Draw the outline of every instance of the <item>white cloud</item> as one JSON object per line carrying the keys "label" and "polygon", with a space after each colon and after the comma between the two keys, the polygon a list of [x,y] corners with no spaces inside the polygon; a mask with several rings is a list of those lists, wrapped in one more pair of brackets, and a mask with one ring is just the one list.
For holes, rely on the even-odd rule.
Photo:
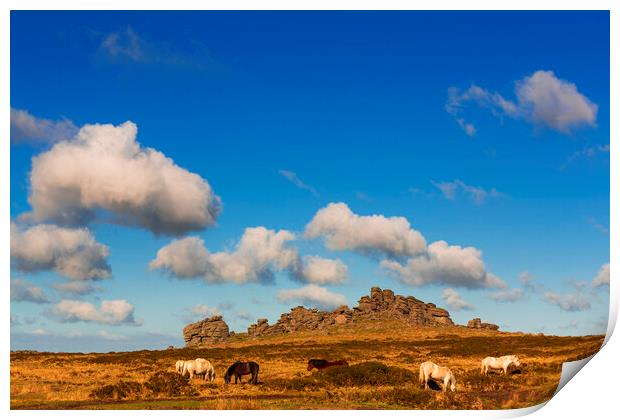
{"label": "white cloud", "polygon": [[78,128],[69,119],[64,119],[56,121],[35,117],[25,110],[11,108],[10,113],[10,138],[13,143],[52,143],[71,138],[78,132]]}
{"label": "white cloud", "polygon": [[610,282],[610,265],[611,264],[607,263],[602,265],[597,274],[592,281],[592,287],[599,287],[605,285],[609,286]]}
{"label": "white cloud", "polygon": [[17,302],[48,303],[49,303],[49,299],[43,290],[39,287],[35,286],[28,282],[17,278],[11,280],[10,295],[10,300]]}
{"label": "white cloud", "polygon": [[524,119],[539,125],[543,125],[563,133],[569,133],[572,129],[586,125],[595,126],[598,106],[577,90],[576,85],[567,81],[557,78],[553,72],[539,70],[515,83],[516,102],[506,99],[497,92],[493,93],[481,87],[472,84],[468,89],[463,91],[457,88],[449,88],[448,93],[448,99],[444,109],[453,116],[459,125],[468,135],[473,136],[476,132],[474,125],[466,121],[461,115],[466,105],[471,102],[482,108],[489,109],[493,115]]}
{"label": "white cloud", "polygon": [[52,270],[62,275],[75,280],[102,279],[110,276],[110,268],[107,262],[109,252],[108,247],[97,242],[87,229],[75,229],[63,228],[51,225],[37,225],[23,230],[14,223],[11,223],[11,262],[13,267],[19,271],[32,272],[44,270]]}
{"label": "white cloud", "polygon": [[606,226],[599,222],[595,219],[595,218],[591,217],[587,219],[588,223],[593,226],[596,230],[605,235],[609,235],[609,230]]}
{"label": "white cloud", "polygon": [[534,279],[534,277],[531,273],[527,271],[524,271],[519,274],[519,279],[522,284],[526,287],[529,286]]}
{"label": "white cloud", "polygon": [[610,144],[600,144],[599,145],[591,146],[575,152],[564,162],[560,169],[564,170],[567,167],[576,160],[583,158],[592,159],[596,156],[600,154],[610,154]]}
{"label": "white cloud", "polygon": [[475,309],[473,305],[463,300],[458,292],[451,288],[447,288],[443,290],[441,297],[448,307],[453,310],[457,311],[466,310],[470,310]]}
{"label": "white cloud", "polygon": [[99,308],[88,302],[73,300],[62,300],[53,307],[50,312],[52,316],[56,318],[61,322],[76,322],[80,321],[111,325],[141,325],[141,321],[137,321],[134,316],[134,307],[125,300],[103,300]]}
{"label": "white cloud", "polygon": [[595,126],[598,106],[592,102],[578,91],[575,84],[559,79],[550,71],[536,71],[535,73],[518,82],[516,86],[516,92],[521,112],[534,122],[548,126],[560,132],[570,132],[573,128],[583,125]]}
{"label": "white cloud", "polygon": [[323,285],[328,284],[340,284],[348,277],[348,268],[341,260],[337,259],[336,260],[324,258],[317,256],[306,256],[298,260],[297,264],[291,269],[293,277],[305,282],[310,283]]}
{"label": "white cloud", "polygon": [[33,329],[31,333],[35,335],[39,335],[41,336],[50,334],[47,330],[40,328],[36,329]]}
{"label": "white cloud", "polygon": [[101,288],[94,285],[90,282],[84,281],[68,281],[70,282],[52,284],[52,287],[57,290],[64,295],[70,295],[81,296],[90,294],[96,292],[101,291]]}
{"label": "white cloud", "polygon": [[280,271],[291,267],[298,258],[297,249],[288,246],[288,242],[292,241],[295,237],[293,233],[285,230],[275,231],[260,227],[246,229],[241,239],[233,252],[226,252],[210,253],[206,248],[202,239],[195,237],[188,237],[174,241],[159,250],[156,257],[149,265],[150,269],[163,269],[180,278],[202,278],[208,282],[231,282],[235,283],[262,282],[273,280],[274,271]]}
{"label": "white cloud", "polygon": [[424,251],[426,247],[426,241],[420,233],[412,228],[405,217],[386,217],[382,215],[362,216],[353,213],[345,203],[332,203],[317,212],[311,221],[306,227],[305,238],[311,238],[324,237],[327,247],[333,250],[350,250],[365,254],[384,253],[390,256],[412,256]]}
{"label": "white cloud", "polygon": [[187,309],[189,321],[194,321],[197,319],[202,319],[218,315],[223,315],[217,308],[208,307],[210,306],[203,304],[199,304]]}
{"label": "white cloud", "polygon": [[29,198],[33,211],[23,217],[37,221],[50,220],[63,225],[84,225],[100,214],[108,221],[147,228],[157,234],[180,234],[205,228],[214,224],[220,209],[220,200],[205,179],[178,166],[169,158],[157,150],[142,147],[136,140],[137,126],[130,121],[117,126],[109,125],[84,125],[73,139],[57,143],[49,150],[34,157],[30,176],[31,190]]}
{"label": "white cloud", "polygon": [[289,302],[293,301],[301,303],[306,306],[315,307],[326,310],[330,310],[342,305],[346,305],[347,303],[345,296],[340,294],[333,293],[322,287],[312,284],[311,284],[298,289],[284,289],[279,292],[277,296],[278,300],[282,302]]}
{"label": "white cloud", "polygon": [[470,199],[476,204],[481,204],[489,197],[499,197],[501,194],[494,188],[492,188],[488,191],[481,187],[469,185],[458,179],[451,182],[432,182],[441,192],[444,197],[450,200],[454,200],[456,197],[458,192],[461,191],[469,196]]}
{"label": "white cloud", "polygon": [[[100,53],[111,62],[130,62],[145,65],[157,65],[169,67],[179,67],[188,69],[201,70],[206,69],[212,62],[208,48],[200,42],[194,39],[190,39],[182,46],[174,45],[158,40],[151,39],[143,33],[138,33],[129,25],[117,31],[105,34],[100,45]],[[185,47],[184,52],[180,49]]]}
{"label": "white cloud", "polygon": [[426,253],[409,259],[405,265],[393,260],[383,260],[380,265],[397,279],[406,284],[417,286],[423,286],[431,283],[470,288],[507,288],[506,284],[498,277],[491,273],[487,272],[482,257],[482,252],[473,247],[462,247],[454,245],[449,245],[444,241],[438,241],[429,245]]}
{"label": "white cloud", "polygon": [[285,170],[278,170],[279,174],[286,178],[286,179],[292,183],[297,187],[308,191],[312,193],[316,197],[320,196],[319,195],[315,188],[306,184],[298,177],[296,173],[291,171]]}
{"label": "white cloud", "polygon": [[500,302],[514,302],[523,299],[524,295],[524,290],[519,288],[514,288],[512,289],[500,290],[489,295],[492,300]]}
{"label": "white cloud", "polygon": [[554,304],[558,306],[563,310],[571,312],[587,310],[591,307],[589,300],[582,294],[578,292],[575,293],[561,294],[554,292],[545,292],[544,299],[548,302]]}
{"label": "white cloud", "polygon": [[123,30],[108,34],[101,43],[101,48],[113,57],[124,57],[134,61],[141,61],[146,58],[141,45],[142,42],[138,36],[131,27],[127,27]]}

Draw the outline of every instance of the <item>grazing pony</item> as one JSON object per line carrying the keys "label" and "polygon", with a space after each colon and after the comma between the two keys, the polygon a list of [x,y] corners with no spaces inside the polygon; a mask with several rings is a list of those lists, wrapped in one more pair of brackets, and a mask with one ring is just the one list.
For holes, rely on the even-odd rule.
{"label": "grazing pony", "polygon": [[202,377],[206,381],[213,382],[215,378],[215,372],[212,364],[208,361],[199,357],[198,359],[186,361],[183,367],[183,371],[182,375],[189,374],[189,378],[191,379],[195,376]]}
{"label": "grazing pony", "polygon": [[185,361],[183,360],[177,360],[175,366],[175,370],[177,374],[182,374],[183,372],[183,368]]}
{"label": "grazing pony", "polygon": [[329,361],[322,359],[310,359],[307,366],[307,370],[310,371],[315,367],[319,371],[332,366],[348,366],[348,364],[345,360]]}
{"label": "grazing pony", "polygon": [[232,376],[234,376],[236,385],[238,380],[242,384],[242,376],[251,374],[251,378],[249,381],[250,384],[257,384],[258,382],[259,365],[255,362],[252,361],[248,362],[243,362],[237,361],[230,366],[225,373],[224,380],[226,384],[230,384]]}
{"label": "grazing pony", "polygon": [[442,390],[446,392],[449,384],[451,392],[455,392],[456,388],[456,381],[454,375],[449,368],[436,365],[435,363],[428,361],[420,364],[419,380],[420,384],[424,384],[424,389],[428,389],[428,381],[431,379],[443,383]]}
{"label": "grazing pony", "polygon": [[518,369],[521,365],[518,356],[514,355],[506,355],[498,358],[492,357],[488,357],[484,358],[481,362],[481,374],[486,375],[489,371],[493,369],[502,370],[505,375],[507,374],[508,370]]}

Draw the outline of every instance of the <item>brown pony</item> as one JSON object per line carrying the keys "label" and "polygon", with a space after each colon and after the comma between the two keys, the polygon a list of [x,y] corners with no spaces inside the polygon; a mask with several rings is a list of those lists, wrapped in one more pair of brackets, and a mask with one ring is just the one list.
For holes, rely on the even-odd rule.
{"label": "brown pony", "polygon": [[259,365],[255,362],[252,361],[248,362],[243,362],[237,361],[228,368],[224,377],[224,380],[226,384],[230,383],[233,375],[235,379],[235,385],[238,381],[242,383],[242,376],[252,374],[249,384],[258,384],[258,379]]}
{"label": "brown pony", "polygon": [[322,370],[329,367],[336,366],[348,366],[348,364],[345,360],[329,361],[322,359],[310,359],[308,362],[307,370],[310,371],[314,368],[318,370]]}

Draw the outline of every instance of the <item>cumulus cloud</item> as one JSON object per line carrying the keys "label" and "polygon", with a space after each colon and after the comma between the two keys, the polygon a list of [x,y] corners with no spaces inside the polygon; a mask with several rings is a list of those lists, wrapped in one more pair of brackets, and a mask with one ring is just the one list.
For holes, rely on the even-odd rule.
{"label": "cumulus cloud", "polygon": [[339,306],[348,304],[344,295],[331,292],[324,288],[313,284],[311,284],[298,289],[284,289],[279,292],[277,296],[277,299],[282,302],[290,302],[292,301],[301,303],[304,305],[321,309],[328,310],[333,309]]}
{"label": "cumulus cloud", "polygon": [[60,292],[61,294],[66,295],[82,296],[101,291],[101,288],[94,285],[90,282],[82,281],[68,281],[70,282],[52,284],[52,287]]}
{"label": "cumulus cloud", "polygon": [[514,288],[512,289],[500,290],[489,295],[492,300],[499,302],[514,302],[523,299],[524,295],[524,290],[520,288]]}
{"label": "cumulus cloud", "polygon": [[578,91],[576,85],[567,81],[559,79],[550,71],[538,71],[516,83],[516,92],[521,112],[534,122],[548,126],[560,132],[570,132],[573,128],[583,125],[595,126],[598,106]]}
{"label": "cumulus cloud", "polygon": [[149,269],[162,269],[179,278],[201,278],[208,282],[230,282],[235,283],[262,282],[271,281],[274,276],[274,271],[280,271],[291,267],[296,261],[298,257],[297,250],[287,244],[295,238],[294,234],[285,230],[276,231],[267,229],[263,227],[246,228],[242,237],[233,252],[226,252],[210,253],[205,246],[203,240],[197,237],[188,237],[174,241],[159,250],[156,257],[149,265]]}
{"label": "cumulus cloud", "polygon": [[33,272],[45,270],[52,270],[62,275],[75,280],[102,279],[110,276],[110,267],[106,261],[109,254],[108,247],[97,242],[87,229],[74,229],[64,228],[52,225],[37,225],[24,230],[13,222],[11,228],[11,264],[18,271]]}
{"label": "cumulus cloud", "polygon": [[432,182],[441,192],[444,197],[450,200],[454,200],[456,197],[459,191],[465,194],[476,204],[481,204],[489,197],[499,197],[501,194],[494,188],[487,190],[481,187],[469,185],[458,179],[451,182],[448,181],[444,182]]}
{"label": "cumulus cloud", "polygon": [[62,300],[51,309],[50,314],[61,322],[79,322],[79,321],[110,325],[141,325],[142,322],[135,319],[133,305],[124,300],[103,300],[99,308],[88,302],[73,300]]}
{"label": "cumulus cloud", "polygon": [[53,221],[59,224],[73,226],[86,224],[100,214],[113,222],[146,228],[157,234],[179,235],[191,231],[201,230],[214,224],[220,211],[221,203],[206,180],[178,166],[169,158],[157,150],[142,147],[136,140],[137,126],[130,121],[117,126],[109,125],[84,125],[73,139],[57,143],[49,150],[34,157],[30,177],[31,189],[29,200],[33,210],[24,217],[37,221]]}
{"label": "cumulus cloud", "polygon": [[558,306],[563,310],[570,312],[583,311],[589,309],[591,306],[589,301],[586,296],[578,292],[565,294],[561,294],[554,292],[545,292],[544,299],[548,302],[554,304]]}
{"label": "cumulus cloud", "polygon": [[306,184],[298,177],[296,173],[288,170],[278,170],[279,174],[281,175],[297,187],[308,191],[312,193],[316,197],[320,196],[315,188]]}
{"label": "cumulus cloud", "polygon": [[597,274],[592,281],[592,287],[599,287],[605,285],[609,286],[610,282],[610,265],[611,264],[607,263],[602,265]]}
{"label": "cumulus cloud", "polygon": [[35,117],[25,110],[11,108],[10,113],[10,136],[11,140],[14,144],[23,143],[55,143],[59,141],[72,138],[78,132],[78,128],[69,119],[56,120],[58,121]]}
{"label": "cumulus cloud", "polygon": [[433,283],[467,288],[471,289],[480,288],[507,288],[503,280],[491,273],[487,272],[482,257],[482,252],[473,247],[462,247],[454,245],[449,245],[444,241],[438,241],[429,245],[426,253],[415,257],[409,258],[405,265],[393,260],[382,260],[381,265],[391,275],[403,283],[416,286],[421,286]]}
{"label": "cumulus cloud", "polygon": [[324,258],[317,256],[306,256],[298,260],[298,261],[291,270],[294,278],[304,282],[323,285],[328,284],[340,284],[348,277],[348,268],[341,260],[337,259],[336,260]]}
{"label": "cumulus cloud", "polygon": [[489,109],[493,115],[524,119],[538,125],[546,126],[559,132],[568,133],[574,129],[586,125],[595,126],[598,106],[577,90],[576,84],[557,78],[553,72],[539,70],[521,80],[515,82],[516,101],[510,101],[497,92],[493,93],[479,86],[473,84],[464,91],[455,87],[448,89],[448,99],[444,109],[453,116],[459,125],[468,135],[473,136],[476,132],[475,126],[464,119],[462,113],[466,105],[473,103],[482,108]]}
{"label": "cumulus cloud", "polygon": [[451,288],[447,288],[443,290],[443,291],[441,296],[443,300],[450,309],[457,311],[466,310],[470,310],[475,309],[473,305],[463,300],[458,292]]}
{"label": "cumulus cloud", "polygon": [[10,295],[11,301],[20,302],[45,303],[49,303],[49,299],[45,293],[41,288],[21,279],[17,278],[11,280]]}
{"label": "cumulus cloud", "polygon": [[386,217],[382,215],[360,216],[352,212],[345,203],[332,203],[317,212],[305,229],[305,238],[312,238],[323,237],[328,248],[335,250],[349,250],[365,254],[382,253],[392,256],[412,256],[425,251],[426,242],[423,236],[417,231],[412,229],[407,219],[403,217]]}

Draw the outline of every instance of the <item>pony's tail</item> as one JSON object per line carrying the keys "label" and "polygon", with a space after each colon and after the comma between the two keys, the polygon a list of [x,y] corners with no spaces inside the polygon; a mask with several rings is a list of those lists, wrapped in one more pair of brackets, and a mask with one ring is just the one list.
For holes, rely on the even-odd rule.
{"label": "pony's tail", "polygon": [[421,364],[419,371],[419,382],[420,384],[424,384],[424,374],[423,370],[424,370],[422,365]]}
{"label": "pony's tail", "polygon": [[484,358],[481,362],[481,366],[480,373],[483,374],[484,374],[484,370],[485,364]]}

